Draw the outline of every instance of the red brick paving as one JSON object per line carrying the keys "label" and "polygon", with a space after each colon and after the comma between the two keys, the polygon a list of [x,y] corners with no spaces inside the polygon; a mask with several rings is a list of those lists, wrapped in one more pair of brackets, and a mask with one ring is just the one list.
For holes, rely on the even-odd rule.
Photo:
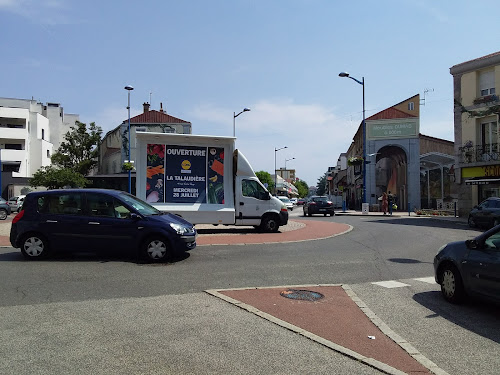
{"label": "red brick paving", "polygon": [[[324,221],[300,220],[294,219],[293,221],[305,224],[305,227],[290,231],[274,233],[260,233],[253,229],[249,230],[237,235],[233,234],[226,235],[222,234],[213,235],[209,234],[203,234],[198,236],[197,245],[222,245],[245,244],[271,243],[276,242],[290,242],[326,238],[347,232],[352,228],[347,224]],[[217,233],[218,229],[214,229],[213,234]],[[234,227],[237,232],[238,227]],[[223,227],[220,227],[224,230],[227,232]]]}
{"label": "red brick paving", "polygon": [[[303,289],[320,293],[324,295],[323,299],[313,302],[289,299],[281,296],[280,293],[288,288],[268,288],[218,291],[220,293],[256,308],[279,319],[294,325],[325,339],[356,352],[366,357],[375,359],[408,374],[415,374],[432,373],[428,369],[418,362],[396,343],[382,333],[360,309],[356,303],[349,297],[341,286],[309,286],[305,287],[295,287],[291,289]],[[371,339],[367,336],[374,336],[376,339]]]}

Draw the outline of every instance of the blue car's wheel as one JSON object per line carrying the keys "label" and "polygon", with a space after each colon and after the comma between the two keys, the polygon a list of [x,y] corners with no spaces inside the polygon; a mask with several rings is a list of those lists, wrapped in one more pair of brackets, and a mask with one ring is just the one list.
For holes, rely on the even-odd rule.
{"label": "blue car's wheel", "polygon": [[439,278],[442,294],[444,298],[448,301],[452,303],[460,303],[463,299],[465,295],[462,279],[460,274],[457,268],[452,264],[446,264],[442,266],[440,271]]}

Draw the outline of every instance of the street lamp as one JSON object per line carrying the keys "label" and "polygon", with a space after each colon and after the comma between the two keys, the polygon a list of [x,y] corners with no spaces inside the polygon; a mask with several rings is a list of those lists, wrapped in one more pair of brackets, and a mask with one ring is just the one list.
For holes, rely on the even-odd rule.
{"label": "street lamp", "polygon": [[365,111],[365,84],[363,76],[361,81],[360,81],[352,77],[346,72],[342,72],[338,74],[340,77],[344,77],[352,79],[363,87],[362,91],[363,97],[363,116],[362,129],[363,147],[362,145],[363,151],[363,163],[362,167],[363,167],[362,171],[363,181],[363,203],[366,203],[366,162],[365,164],[366,158],[366,134]]}
{"label": "street lamp", "polygon": [[235,137],[235,118],[237,117],[244,112],[250,111],[250,109],[245,107],[242,111],[237,114],[236,115],[234,111],[233,114],[233,137]]}
{"label": "street lamp", "polygon": [[[131,163],[131,139],[130,132],[131,132],[130,125],[130,91],[134,90],[133,86],[128,85],[123,88],[128,91],[128,104],[127,108],[128,112],[128,162]],[[131,170],[129,167],[128,172],[128,192],[131,193]]]}
{"label": "street lamp", "polygon": [[295,157],[289,159],[285,159],[285,172],[287,170],[286,165],[287,161],[290,161],[295,159]]}
{"label": "street lamp", "polygon": [[276,161],[276,155],[277,151],[288,148],[289,147],[285,146],[280,148],[275,148],[274,167],[275,165],[275,196],[277,196],[277,182]]}

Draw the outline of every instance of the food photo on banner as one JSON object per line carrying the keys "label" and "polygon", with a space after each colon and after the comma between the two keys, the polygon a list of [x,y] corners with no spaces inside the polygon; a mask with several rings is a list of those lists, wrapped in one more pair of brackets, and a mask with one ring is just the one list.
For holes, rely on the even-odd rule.
{"label": "food photo on banner", "polygon": [[207,173],[208,179],[208,203],[213,204],[224,204],[224,148],[210,147],[208,155]]}
{"label": "food photo on banner", "polygon": [[164,202],[164,187],[165,183],[164,176],[165,152],[165,145],[153,144],[148,144],[147,149],[147,168],[146,191],[146,201],[151,203]]}

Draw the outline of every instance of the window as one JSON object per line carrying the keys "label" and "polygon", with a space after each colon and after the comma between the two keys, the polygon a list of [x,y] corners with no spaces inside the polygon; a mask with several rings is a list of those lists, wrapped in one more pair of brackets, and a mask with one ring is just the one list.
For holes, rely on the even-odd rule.
{"label": "window", "polygon": [[45,138],[45,129],[42,129],[42,132],[41,137],[43,141]]}
{"label": "window", "polygon": [[242,192],[243,196],[248,197],[252,197],[260,200],[264,200],[268,195],[267,191],[256,181],[252,180],[243,180],[242,183]]}
{"label": "window", "polygon": [[498,141],[498,125],[496,121],[492,122],[481,123],[481,137],[483,148],[483,153],[492,152],[496,149]]}
{"label": "window", "polygon": [[408,105],[408,110],[413,111],[414,109],[414,102],[409,102]]}
{"label": "window", "polygon": [[22,144],[5,144],[5,149],[16,150],[21,150],[23,149]]}
{"label": "window", "polygon": [[87,200],[88,212],[90,216],[105,217],[110,217],[115,218],[115,211],[114,206],[113,197],[102,194],[88,193],[87,196]]}
{"label": "window", "polygon": [[39,197],[37,202],[38,212],[45,214],[51,214],[80,215],[82,212],[82,198],[81,194],[77,193],[72,193],[68,194],[51,194]]}
{"label": "window", "polygon": [[48,159],[50,156],[50,152],[48,149],[46,152]]}
{"label": "window", "polygon": [[484,96],[491,95],[495,94],[495,78],[493,69],[488,71],[480,72],[479,75],[479,88],[480,96]]}

